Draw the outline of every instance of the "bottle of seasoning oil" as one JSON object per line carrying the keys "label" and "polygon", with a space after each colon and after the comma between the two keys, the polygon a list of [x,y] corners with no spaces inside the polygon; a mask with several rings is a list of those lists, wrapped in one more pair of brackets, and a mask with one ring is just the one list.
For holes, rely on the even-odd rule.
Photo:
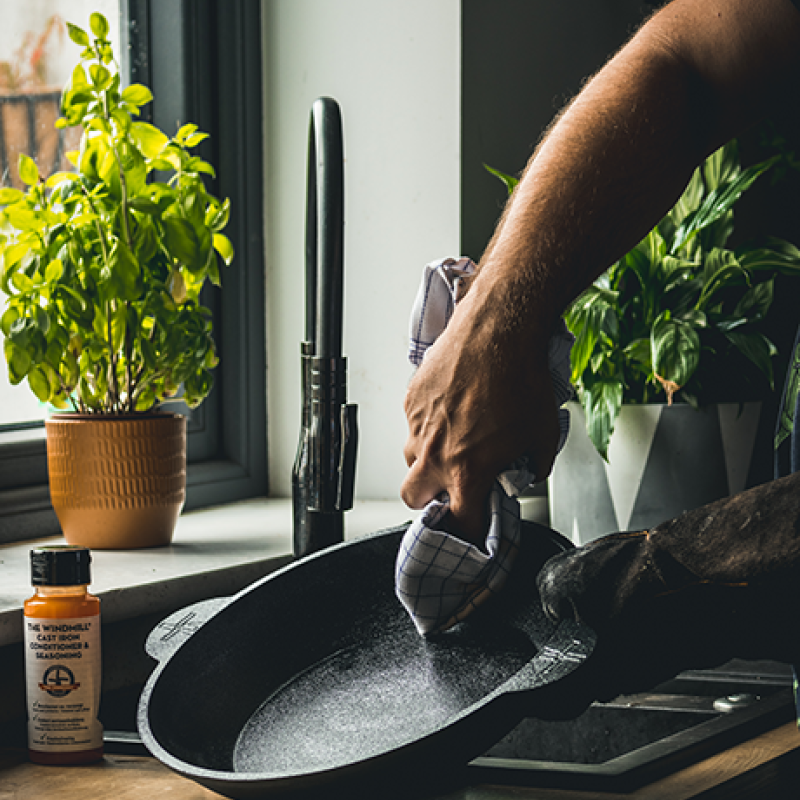
{"label": "bottle of seasoning oil", "polygon": [[90,763],[103,756],[102,727],[98,719],[101,674],[100,663],[100,600],[88,593],[91,555],[88,549],[75,546],[49,546],[31,550],[31,572],[35,595],[24,603],[24,636],[28,723],[28,742],[30,758],[36,763],[61,765]]}

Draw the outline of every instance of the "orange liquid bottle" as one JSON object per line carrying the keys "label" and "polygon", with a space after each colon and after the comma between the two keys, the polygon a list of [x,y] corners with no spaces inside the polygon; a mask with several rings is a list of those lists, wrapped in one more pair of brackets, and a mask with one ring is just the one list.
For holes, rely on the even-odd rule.
{"label": "orange liquid bottle", "polygon": [[83,764],[99,760],[103,755],[102,727],[98,719],[101,674],[100,665],[100,600],[88,593],[91,555],[89,549],[73,546],[40,547],[31,551],[32,582],[36,594],[24,603],[24,635],[28,724],[28,743],[30,760],[36,763],[56,765]]}

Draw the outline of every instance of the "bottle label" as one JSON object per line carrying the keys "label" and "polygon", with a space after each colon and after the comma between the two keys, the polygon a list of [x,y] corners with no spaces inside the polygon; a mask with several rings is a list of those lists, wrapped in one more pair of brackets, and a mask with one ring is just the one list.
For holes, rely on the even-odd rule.
{"label": "bottle label", "polygon": [[28,744],[31,749],[46,752],[75,752],[95,749],[102,746],[102,727],[97,718],[100,696],[100,616],[65,619],[24,618],[28,723]]}

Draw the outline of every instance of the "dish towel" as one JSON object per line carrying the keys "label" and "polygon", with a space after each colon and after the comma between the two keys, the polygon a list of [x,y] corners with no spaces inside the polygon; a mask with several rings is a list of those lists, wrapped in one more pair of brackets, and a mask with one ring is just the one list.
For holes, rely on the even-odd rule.
{"label": "dish towel", "polygon": [[[509,574],[519,547],[520,533],[520,508],[517,496],[536,480],[526,457],[521,457],[498,476],[489,498],[490,522],[485,543],[485,551],[442,530],[440,525],[449,510],[449,499],[446,491],[428,504],[404,535],[396,561],[395,576],[396,594],[407,610],[420,634],[427,635],[444,632],[467,617],[475,608],[500,591]],[[475,271],[476,265],[470,258],[442,259],[427,264],[411,316],[409,359],[417,367],[421,364],[427,351],[446,327],[464,288],[463,279]],[[556,401],[559,407],[560,451],[569,432],[569,411],[560,407],[574,395],[570,382],[570,354],[574,338],[563,323],[550,340],[548,354]]]}

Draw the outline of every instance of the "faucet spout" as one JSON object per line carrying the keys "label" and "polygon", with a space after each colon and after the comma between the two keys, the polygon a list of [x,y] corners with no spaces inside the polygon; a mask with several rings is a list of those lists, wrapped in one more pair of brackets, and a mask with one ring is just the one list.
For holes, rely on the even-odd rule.
{"label": "faucet spout", "polygon": [[306,340],[301,345],[302,389],[302,417],[299,446],[292,474],[294,525],[294,554],[299,557],[344,540],[343,512],[352,508],[353,501],[357,444],[357,406],[347,403],[347,365],[342,353],[343,290],[343,144],[341,114],[335,99],[322,97],[313,103],[309,131],[308,188],[306,223]]}

